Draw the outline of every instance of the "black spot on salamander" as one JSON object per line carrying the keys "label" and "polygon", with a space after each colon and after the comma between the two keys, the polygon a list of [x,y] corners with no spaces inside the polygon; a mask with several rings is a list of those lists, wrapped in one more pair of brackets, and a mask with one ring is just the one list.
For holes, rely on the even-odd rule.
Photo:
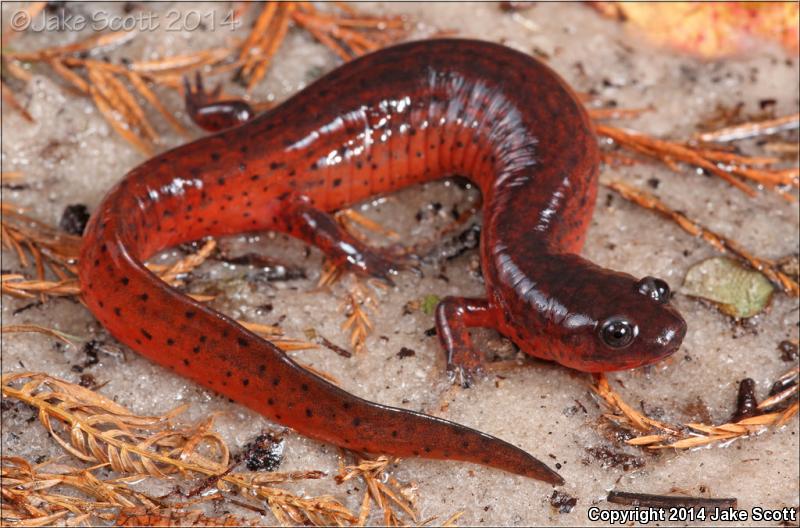
{"label": "black spot on salamander", "polygon": [[124,277],[121,279],[121,283],[126,286],[130,283],[128,282],[130,282],[128,277]]}
{"label": "black spot on salamander", "polygon": [[225,185],[225,181],[226,181],[224,177],[220,177],[217,179],[217,183],[220,185]]}
{"label": "black spot on salamander", "polygon": [[271,406],[275,404],[275,402],[274,398],[268,398],[267,400],[267,404]]}
{"label": "black spot on salamander", "polygon": [[289,171],[288,175],[291,177],[295,176],[296,175],[296,171],[297,170],[293,169]]}
{"label": "black spot on salamander", "polygon": [[332,185],[335,188],[341,185],[342,181],[342,179],[341,178],[337,178],[333,180]]}
{"label": "black spot on salamander", "polygon": [[264,374],[266,371],[266,365],[262,364],[258,366],[259,374]]}
{"label": "black spot on salamander", "polygon": [[241,145],[239,149],[241,153],[246,153],[248,150],[248,146],[246,145]]}
{"label": "black spot on salamander", "polygon": [[144,337],[148,340],[152,340],[152,335],[144,329],[140,329],[140,331]]}
{"label": "black spot on salamander", "polygon": [[418,158],[422,158],[422,153],[421,151],[417,151],[416,153],[416,157]]}
{"label": "black spot on salamander", "polygon": [[99,267],[100,265],[100,261],[99,259],[95,259],[94,263],[94,267]]}
{"label": "black spot on salamander", "polygon": [[228,370],[227,372],[226,370],[225,376],[228,378],[232,377],[232,371]]}
{"label": "black spot on salamander", "polygon": [[169,337],[166,341],[166,344],[169,346],[174,346],[175,342],[174,339],[170,338]]}
{"label": "black spot on salamander", "polygon": [[272,385],[274,386],[278,386],[279,385],[281,380],[280,379],[279,377],[274,377],[272,381]]}
{"label": "black spot on salamander", "polygon": [[398,432],[397,430],[393,430],[391,433],[392,438],[393,437],[397,437],[398,436]]}
{"label": "black spot on salamander", "polygon": [[359,417],[355,417],[352,421],[352,425],[356,427],[360,426],[361,424],[361,420]]}
{"label": "black spot on salamander", "polygon": [[469,441],[466,441],[466,440],[461,443],[462,448],[468,448],[469,446]]}
{"label": "black spot on salamander", "polygon": [[229,337],[229,333],[228,329],[224,329],[221,334],[223,338],[225,338]]}
{"label": "black spot on salamander", "polygon": [[116,316],[120,317],[121,315],[121,309],[119,307],[115,307],[113,310]]}
{"label": "black spot on salamander", "polygon": [[464,143],[460,140],[456,142],[456,147],[458,148],[462,148],[464,147]]}
{"label": "black spot on salamander", "polygon": [[194,348],[193,346],[192,352],[196,354],[200,352],[200,350],[201,350],[199,346],[195,346]]}
{"label": "black spot on salamander", "polygon": [[253,174],[255,175],[251,175],[250,178],[251,181],[256,181],[260,179],[260,175],[258,174]]}
{"label": "black spot on salamander", "polygon": [[249,346],[249,342],[244,338],[240,337],[236,339],[238,343],[241,347],[245,347]]}
{"label": "black spot on salamander", "polygon": [[363,167],[363,162],[359,160],[355,162],[356,169],[361,170]]}
{"label": "black spot on salamander", "polygon": [[212,152],[210,156],[213,161],[219,161],[221,157],[221,154],[218,152]]}
{"label": "black spot on salamander", "polygon": [[188,367],[190,365],[190,361],[187,359],[185,358],[182,360],[184,365]]}
{"label": "black spot on salamander", "polygon": [[242,383],[245,387],[249,385],[249,379],[245,378],[243,380],[242,378]]}
{"label": "black spot on salamander", "polygon": [[351,408],[351,404],[348,402],[344,402],[342,405],[343,409],[348,410]]}
{"label": "black spot on salamander", "polygon": [[282,201],[286,199],[290,194],[290,193],[291,192],[287,191],[282,193],[276,198],[280,201]]}
{"label": "black spot on salamander", "polygon": [[306,408],[305,411],[306,416],[309,418],[311,418],[313,415],[313,413],[311,409],[310,408]]}
{"label": "black spot on salamander", "polygon": [[207,340],[207,336],[203,335],[202,334],[199,338],[199,340],[201,343],[205,343]]}
{"label": "black spot on salamander", "polygon": [[307,392],[309,391],[309,387],[308,384],[304,383],[301,386],[301,390],[305,392]]}
{"label": "black spot on salamander", "polygon": [[271,170],[277,170],[277,169],[285,167],[285,163],[281,162],[272,162],[269,167],[270,167]]}
{"label": "black spot on salamander", "polygon": [[196,316],[196,312],[191,310],[185,312],[185,316],[187,319],[191,319]]}

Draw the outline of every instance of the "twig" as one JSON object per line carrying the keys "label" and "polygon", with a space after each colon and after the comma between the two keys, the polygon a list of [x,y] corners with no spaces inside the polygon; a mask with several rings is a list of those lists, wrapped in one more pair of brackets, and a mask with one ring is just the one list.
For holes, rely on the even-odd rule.
{"label": "twig", "polygon": [[606,500],[612,503],[623,505],[645,507],[662,508],[666,509],[679,507],[712,510],[716,508],[724,509],[737,507],[737,498],[714,498],[692,497],[657,495],[625,492],[610,491]]}

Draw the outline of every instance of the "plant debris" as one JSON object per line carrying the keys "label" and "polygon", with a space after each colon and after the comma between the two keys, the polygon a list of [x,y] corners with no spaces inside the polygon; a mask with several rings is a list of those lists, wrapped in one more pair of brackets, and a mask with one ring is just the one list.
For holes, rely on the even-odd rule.
{"label": "plant debris", "polygon": [[371,501],[383,512],[383,525],[388,526],[399,526],[408,524],[401,518],[405,516],[413,522],[417,522],[416,504],[417,500],[417,486],[413,483],[403,486],[395,478],[386,476],[387,466],[398,463],[399,459],[390,459],[385,456],[381,456],[373,460],[360,458],[356,465],[348,466],[340,465],[340,470],[336,480],[339,484],[358,477],[363,479],[367,487],[357,521],[358,526],[364,526],[369,518]]}
{"label": "plant debris", "polygon": [[[779,169],[770,167],[780,161],[774,158],[745,156],[718,149],[658,139],[647,135],[610,126],[596,122],[596,130],[599,135],[610,138],[620,146],[654,159],[659,160],[675,172],[679,172],[678,162],[686,163],[697,167],[724,180],[753,198],[757,194],[755,188],[747,184],[744,180],[750,181],[774,191],[786,200],[795,201],[795,196],[788,191],[790,187],[797,188],[800,183],[800,168]],[[621,158],[625,164],[636,163],[635,158]]]}
{"label": "plant debris", "polygon": [[[800,404],[797,400],[798,386],[796,382],[800,369],[794,368],[782,376],[778,381],[794,380],[794,384],[788,385],[787,389],[757,405],[758,413],[752,416],[718,425],[710,425],[698,423],[688,423],[681,425],[669,425],[646,416],[625,403],[621,396],[612,390],[605,375],[595,375],[592,389],[613,412],[602,414],[604,418],[639,435],[625,441],[629,445],[645,447],[652,450],[669,448],[678,449],[688,449],[747,436],[757,433],[767,427],[781,427],[797,414]],[[768,411],[780,403],[785,402],[794,397],[794,401],[781,410]]]}
{"label": "plant debris", "polygon": [[[406,34],[405,23],[401,18],[365,17],[343,2],[336,2],[333,7],[342,14],[319,10],[309,2],[273,2],[265,3],[246,39],[231,40],[225,47],[207,49],[153,60],[125,61],[120,64],[94,58],[98,51],[118,47],[136,37],[136,32],[125,30],[95,33],[81,41],[31,52],[16,51],[4,43],[17,31],[5,31],[2,52],[3,72],[27,83],[31,76],[21,63],[41,63],[47,65],[76,93],[89,97],[113,130],[144,155],[150,157],[161,140],[136,94],[154,108],[175,131],[186,137],[190,134],[164,105],[154,89],[182,90],[182,78],[207,67],[211,77],[235,70],[238,77],[245,81],[248,94],[264,78],[292,23],[305,30],[314,38],[346,60],[395,42]],[[30,122],[34,120],[3,83],[3,100]],[[46,3],[35,2],[24,9],[35,17]]]}
{"label": "plant debris", "polygon": [[59,228],[63,231],[71,235],[77,236],[81,236],[89,220],[90,216],[88,209],[84,204],[69,205],[65,208],[59,221]]}
{"label": "plant debris", "polygon": [[681,289],[684,294],[709,300],[715,303],[723,313],[736,318],[749,318],[761,312],[769,305],[774,289],[772,285],[762,273],[745,268],[735,260],[723,257],[713,257],[693,265],[688,271]]}
{"label": "plant debris", "polygon": [[267,432],[256,437],[253,442],[246,446],[244,459],[247,469],[251,471],[273,471],[277,470],[283,460],[285,445],[285,439]]}
{"label": "plant debris", "polygon": [[[37,478],[31,466],[22,459],[11,459],[10,464],[18,477],[23,472],[28,482],[47,482],[20,487],[20,478],[8,480],[9,471],[4,458],[3,477],[3,493],[21,494],[15,503],[24,505],[15,512],[21,519],[35,519],[40,523],[54,515],[57,520],[69,515],[76,524],[88,519],[99,509],[143,506],[149,510],[167,505],[128,488],[127,484],[148,477],[162,480],[178,474],[185,478],[208,478],[221,493],[236,492],[249,500],[265,500],[276,519],[283,524],[299,523],[330,524],[352,523],[356,519],[340,503],[330,497],[300,497],[272,485],[282,482],[322,477],[319,471],[283,473],[241,473],[231,471],[228,447],[219,435],[212,430],[213,416],[192,425],[178,426],[174,424],[175,417],[186,409],[184,405],[160,416],[138,416],[104,396],[75,384],[40,373],[15,373],[2,376],[2,391],[4,398],[17,400],[36,408],[40,420],[52,437],[67,453],[93,466],[84,470],[71,469],[66,477]],[[71,507],[58,497],[42,497],[41,490],[63,484],[69,485],[102,501],[98,502],[75,499]],[[91,472],[104,467],[121,474],[122,478],[101,482]],[[22,497],[30,494],[29,489],[37,490],[36,506],[27,507]],[[79,475],[72,480],[66,478],[75,474]],[[98,517],[109,520],[108,514]]]}
{"label": "plant debris", "polygon": [[671,220],[691,235],[700,237],[718,251],[731,254],[761,273],[776,286],[786,293],[795,296],[800,296],[800,285],[797,277],[791,277],[779,269],[773,262],[753,256],[733,240],[716,233],[689,218],[684,214],[670,208],[651,194],[634,188],[622,182],[612,181],[604,184],[627,200],[647,209],[654,211]]}
{"label": "plant debris", "polygon": [[667,509],[680,507],[713,510],[717,508],[724,509],[737,507],[737,498],[712,498],[677,496],[659,495],[612,491],[608,495],[606,499],[609,502],[622,505],[631,506],[661,508]]}
{"label": "plant debris", "polygon": [[562,491],[554,490],[549,499],[550,505],[557,510],[560,514],[570,513],[579,500]]}

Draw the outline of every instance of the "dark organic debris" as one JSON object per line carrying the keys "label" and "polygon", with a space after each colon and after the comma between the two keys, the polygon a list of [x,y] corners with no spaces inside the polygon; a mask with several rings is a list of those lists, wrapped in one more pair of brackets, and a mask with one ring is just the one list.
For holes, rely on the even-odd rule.
{"label": "dark organic debris", "polygon": [[68,233],[78,236],[82,235],[86,225],[90,217],[87,207],[83,204],[73,204],[66,207],[63,212],[59,222],[59,227]]}
{"label": "dark organic debris", "polygon": [[626,472],[631,470],[640,468],[645,465],[645,460],[643,457],[632,455],[617,451],[614,451],[608,447],[601,446],[599,447],[590,447],[586,448],[587,453],[596,460],[599,461],[604,468],[610,467],[619,468]]}
{"label": "dark organic debris", "polygon": [[557,509],[562,514],[571,512],[571,511],[577,503],[578,499],[560,491],[554,490],[549,500],[552,507]]}
{"label": "dark organic debris", "polygon": [[408,357],[412,357],[416,355],[416,354],[415,350],[406,347],[402,347],[398,353],[396,355],[399,359],[403,359]]}
{"label": "dark organic debris", "polygon": [[244,461],[248,470],[253,471],[273,471],[277,470],[281,463],[284,455],[285,441],[282,437],[269,433],[265,433],[256,437],[254,441],[246,446]]}
{"label": "dark organic debris", "polygon": [[644,507],[665,508],[685,507],[686,508],[701,508],[707,510],[713,510],[716,508],[724,509],[737,507],[737,498],[710,498],[646,494],[611,491],[607,497],[607,501],[615,504]]}
{"label": "dark organic debris", "polygon": [[737,406],[735,411],[730,420],[732,422],[737,422],[741,420],[758,414],[758,402],[755,393],[755,381],[751,378],[745,378],[740,382],[737,400]]}

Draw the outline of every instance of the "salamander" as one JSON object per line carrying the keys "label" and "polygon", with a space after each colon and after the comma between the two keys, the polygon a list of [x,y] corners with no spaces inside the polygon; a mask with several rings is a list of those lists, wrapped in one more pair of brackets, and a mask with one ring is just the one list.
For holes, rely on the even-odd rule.
{"label": "salamander", "polygon": [[204,237],[268,230],[287,233],[321,249],[332,261],[362,275],[389,280],[404,264],[389,253],[365,245],[340,227],[330,214],[374,195],[454,175],[470,178],[483,195],[483,229],[479,248],[486,287],[486,298],[447,297],[436,308],[435,321],[451,379],[468,387],[481,372],[482,356],[470,338],[470,327],[496,328],[526,353],[582,371],[593,372],[627,369],[655,362],[675,352],[684,337],[687,325],[670,302],[669,285],[654,277],[637,278],[600,267],[577,255],[583,244],[595,202],[599,153],[591,122],[578,98],[555,72],[531,57],[498,44],[471,40],[441,39],[400,44],[367,55],[341,66],[259,117],[240,101],[217,101],[200,87],[187,89],[187,108],[196,122],[215,133],[162,153],[135,167],[109,192],[92,216],[83,238],[79,272],[83,298],[90,311],[121,342],[150,359],[311,438],[362,452],[467,461],[558,484],[564,480],[546,465],[515,445],[461,425],[409,410],[381,405],[356,397],[299,366],[272,343],[164,283],[143,265],[144,260],[165,248]]}

